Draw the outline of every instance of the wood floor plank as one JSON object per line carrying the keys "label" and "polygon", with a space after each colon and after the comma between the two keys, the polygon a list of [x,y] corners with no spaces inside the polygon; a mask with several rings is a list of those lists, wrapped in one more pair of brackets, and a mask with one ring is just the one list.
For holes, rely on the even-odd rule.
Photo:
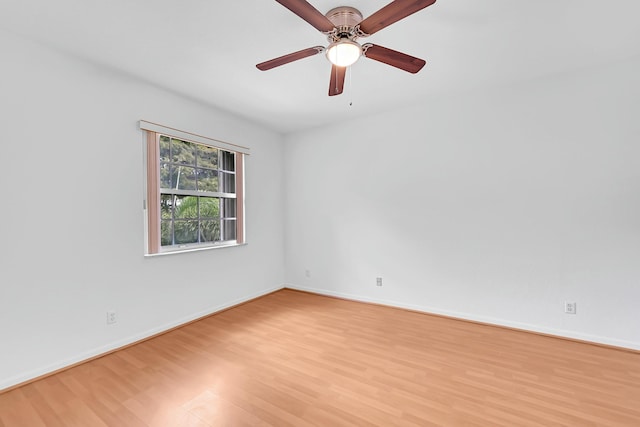
{"label": "wood floor plank", "polygon": [[195,427],[228,426],[421,426],[505,426],[602,426],[613,427],[640,426],[640,353],[631,352],[392,308],[341,300],[286,289],[215,315],[160,336],[0,395],[0,427],[79,426],[191,426]]}

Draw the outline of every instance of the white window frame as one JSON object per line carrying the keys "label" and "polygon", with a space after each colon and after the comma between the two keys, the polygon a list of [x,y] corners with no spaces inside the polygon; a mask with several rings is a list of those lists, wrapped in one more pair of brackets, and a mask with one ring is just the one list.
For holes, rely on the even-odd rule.
{"label": "white window frame", "polygon": [[[244,185],[244,156],[249,154],[249,148],[221,141],[154,123],[141,120],[139,123],[140,129],[144,131],[145,173],[145,189],[143,206],[145,215],[145,256],[150,256],[210,249],[242,245],[246,244],[244,201],[245,190]],[[160,178],[160,136],[165,136],[234,153],[235,163],[236,239],[232,240],[202,243],[194,243],[166,246],[161,246],[161,214],[160,203],[161,199]],[[173,190],[174,193],[183,193],[179,190]],[[229,196],[229,194],[218,193],[222,196]]]}

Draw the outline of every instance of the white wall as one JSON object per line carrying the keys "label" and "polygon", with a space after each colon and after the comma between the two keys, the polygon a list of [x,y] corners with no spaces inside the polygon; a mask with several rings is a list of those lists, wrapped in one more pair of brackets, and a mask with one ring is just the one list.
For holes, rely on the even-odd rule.
{"label": "white wall", "polygon": [[[284,275],[282,210],[283,194],[283,137],[241,119],[175,95],[113,71],[79,61],[3,32],[0,38],[0,98],[2,179],[0,313],[0,389],[114,348],[210,312],[281,287]],[[247,246],[151,258],[143,258],[143,136],[136,123],[140,118],[250,147],[252,151],[246,162]],[[116,310],[119,322],[112,326],[106,326],[106,310]]]}
{"label": "white wall", "polygon": [[[280,287],[284,280],[296,287],[631,347],[640,349],[640,323],[635,305],[640,299],[640,212],[640,93],[638,60],[587,72],[553,77],[517,87],[429,100],[417,107],[290,136],[285,148],[279,135],[243,120],[104,68],[87,64],[3,32],[0,38],[0,89],[2,205],[0,212],[0,389],[10,386],[136,340],[178,324]],[[136,124],[140,118],[252,147],[252,155],[246,160],[248,246],[150,258],[143,258],[142,176],[142,136]],[[561,312],[566,299],[578,302],[578,314],[572,317]],[[119,320],[114,326],[106,326],[106,310],[116,310]],[[384,287],[375,287],[375,276],[384,277]]]}
{"label": "white wall", "polygon": [[[286,150],[286,239],[287,281],[293,287],[588,340],[640,349],[640,119],[640,59],[601,68],[545,78],[517,86],[425,100],[422,105],[288,136]],[[564,301],[577,301],[577,315],[563,314]],[[375,276],[383,276],[383,287],[375,287]]]}

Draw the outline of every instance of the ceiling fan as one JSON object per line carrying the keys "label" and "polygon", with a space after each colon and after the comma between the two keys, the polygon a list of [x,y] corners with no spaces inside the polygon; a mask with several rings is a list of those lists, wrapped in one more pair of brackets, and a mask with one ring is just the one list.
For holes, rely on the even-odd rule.
{"label": "ceiling fan", "polygon": [[263,62],[256,65],[257,69],[264,71],[301,59],[325,52],[327,57],[332,64],[329,92],[329,96],[340,95],[343,91],[347,67],[356,62],[361,56],[381,62],[414,74],[421,70],[426,63],[423,59],[418,58],[372,43],[359,44],[356,39],[367,37],[394,23],[433,4],[437,0],[396,0],[382,8],[364,20],[362,15],[356,8],[345,6],[337,7],[331,10],[325,16],[305,0],[275,0],[284,6],[327,36],[329,43],[328,47],[318,46],[305,49]]}

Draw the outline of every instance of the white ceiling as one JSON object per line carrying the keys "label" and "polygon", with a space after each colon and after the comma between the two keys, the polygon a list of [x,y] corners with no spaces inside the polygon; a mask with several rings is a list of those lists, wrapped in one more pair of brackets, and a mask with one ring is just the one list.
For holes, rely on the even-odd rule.
{"label": "white ceiling", "polygon": [[[273,0],[103,0],[1,0],[0,5],[0,27],[66,51],[83,58],[117,69],[187,96],[241,115],[284,133],[318,126],[337,120],[414,104],[436,94],[510,83],[543,75],[587,67],[640,55],[640,3],[636,0],[614,0],[607,2],[592,0],[443,0],[363,40],[426,59],[428,65],[416,76],[363,57],[353,66],[342,96],[327,97],[331,64],[321,54],[263,72],[256,69],[255,64],[291,52],[318,45],[326,45],[326,38],[310,25]],[[391,0],[348,0],[346,5],[358,8],[366,18]],[[310,0],[311,4],[323,13],[334,7],[346,4],[343,0]]]}

